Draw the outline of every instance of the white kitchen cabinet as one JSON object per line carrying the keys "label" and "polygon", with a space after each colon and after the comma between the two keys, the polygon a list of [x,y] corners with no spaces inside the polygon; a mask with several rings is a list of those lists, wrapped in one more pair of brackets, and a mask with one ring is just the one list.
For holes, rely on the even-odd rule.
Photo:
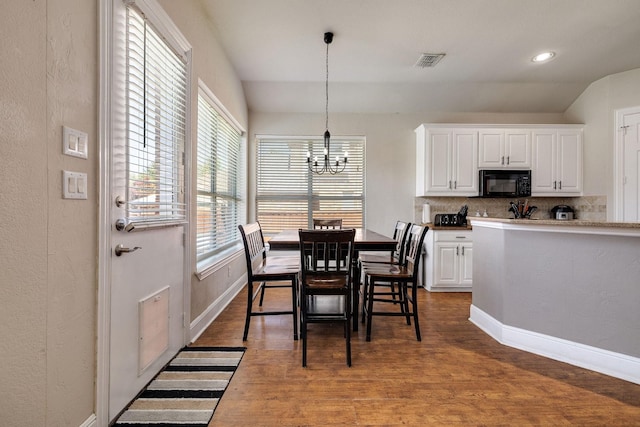
{"label": "white kitchen cabinet", "polygon": [[479,129],[479,169],[529,169],[531,166],[531,131],[527,129],[515,129],[496,128],[492,129]]}
{"label": "white kitchen cabinet", "polygon": [[472,232],[466,229],[458,230],[429,230],[426,239],[425,276],[425,288],[430,291],[471,291],[472,285],[472,275],[473,255]]}
{"label": "white kitchen cabinet", "polygon": [[532,132],[532,196],[546,196],[569,195],[576,196],[582,194],[583,173],[582,168],[582,129],[561,128],[563,129],[550,128],[548,129],[537,129]]}
{"label": "white kitchen cabinet", "polygon": [[478,192],[478,177],[477,158],[478,154],[477,129],[455,128],[422,125],[416,129],[416,196],[476,196]]}

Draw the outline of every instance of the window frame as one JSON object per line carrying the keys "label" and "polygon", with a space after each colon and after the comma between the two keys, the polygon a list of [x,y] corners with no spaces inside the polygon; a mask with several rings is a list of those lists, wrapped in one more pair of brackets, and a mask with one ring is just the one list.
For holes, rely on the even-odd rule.
{"label": "window frame", "polygon": [[[365,228],[366,216],[365,206],[366,196],[366,170],[365,166],[366,150],[366,136],[332,136],[331,141],[331,156],[342,152],[341,146],[348,146],[349,160],[346,171],[333,175],[326,173],[320,176],[309,172],[306,157],[307,151],[322,153],[323,139],[321,135],[313,136],[256,135],[256,163],[255,210],[257,220],[261,222],[265,236],[270,237],[281,229],[290,228],[312,228],[313,214],[318,212],[320,204],[343,201],[347,204],[351,201],[360,205],[360,223],[353,224],[354,219],[346,221],[346,227]],[[261,147],[266,147],[268,143],[299,144],[293,149],[289,149],[286,160],[282,159],[282,163],[293,164],[298,168],[292,174],[297,184],[297,188],[287,193],[272,193],[266,194],[261,187]],[[299,216],[305,216],[307,221],[281,221],[281,227],[276,227],[269,221],[261,215],[261,205],[268,201],[275,203],[289,203],[292,209],[297,209]],[[345,174],[349,174],[362,182],[357,186],[360,195],[349,194],[345,196],[340,196],[336,194],[318,194],[316,190],[322,188],[324,183],[325,191],[329,191],[326,182],[338,182],[345,179]],[[277,188],[276,184],[271,184],[270,188]],[[352,184],[349,190],[355,189]],[[357,168],[355,172],[350,168]],[[291,181],[287,182],[291,188]]]}
{"label": "window frame", "polygon": [[[123,136],[125,142],[123,146],[114,147],[114,150],[121,150],[121,155],[126,156],[125,168],[122,172],[126,181],[126,221],[133,223],[137,229],[164,227],[188,224],[188,189],[186,156],[188,152],[190,133],[189,119],[190,115],[191,57],[191,46],[177,30],[158,13],[154,3],[143,0],[129,1],[124,9],[123,19],[128,29],[122,42],[127,46],[123,68],[124,74],[122,84],[123,89],[126,124]],[[148,46],[153,48],[155,43],[160,42],[159,48],[168,50],[182,66],[183,79],[178,81],[182,86],[182,98],[176,98],[174,93],[168,94],[172,101],[179,100],[183,103],[181,112],[182,124],[167,119],[174,116],[175,111],[166,106],[166,102],[160,103],[162,113],[161,120],[148,118],[145,110],[135,108],[137,98],[145,100],[140,104],[146,106],[148,97],[146,83],[147,79],[146,62],[143,52],[129,52],[130,30],[136,25],[129,22],[130,13],[134,13],[144,27],[145,38],[149,27],[156,40],[150,39]],[[147,197],[134,199],[136,183],[146,186],[147,178],[137,179],[136,175],[143,176],[151,170],[156,170],[158,174],[166,178],[156,186],[156,191],[142,191]],[[145,159],[149,150],[146,146],[146,142],[153,142],[156,150],[155,160]],[[141,59],[146,63],[137,74],[129,72],[137,67],[131,63]],[[167,131],[166,124],[177,126],[178,136],[168,137],[173,128]],[[158,135],[155,142],[147,136],[147,130]],[[138,165],[132,165],[131,161],[132,157],[137,157]],[[145,147],[141,150],[135,147],[136,141]],[[159,87],[163,80],[151,80]],[[162,62],[172,61],[168,56],[161,59]],[[136,169],[147,166],[145,173]],[[137,77],[140,85],[135,91]],[[146,40],[137,40],[141,43],[147,43]],[[143,130],[136,133],[135,128]],[[164,95],[164,89],[158,91]]]}
{"label": "window frame", "polygon": [[[246,177],[247,173],[246,138],[246,131],[200,78],[198,82],[196,131],[196,156],[194,192],[195,206],[195,224],[196,228],[194,249],[197,265],[196,272],[197,278],[202,279],[216,270],[219,265],[243,249],[241,240],[237,228],[237,224],[233,224],[232,231],[234,238],[221,247],[198,253],[201,234],[199,230],[198,209],[200,195],[209,195],[215,198],[216,194],[215,188],[210,192],[202,191],[199,187],[199,170],[201,163],[200,152],[200,131],[201,121],[200,98],[218,115],[218,119],[221,119],[238,134],[238,145],[235,188],[235,196],[232,196],[236,204],[235,209],[237,217],[235,223],[246,223],[246,208],[247,194]],[[215,165],[211,162],[206,165],[213,171]],[[222,197],[228,198],[228,194]]]}

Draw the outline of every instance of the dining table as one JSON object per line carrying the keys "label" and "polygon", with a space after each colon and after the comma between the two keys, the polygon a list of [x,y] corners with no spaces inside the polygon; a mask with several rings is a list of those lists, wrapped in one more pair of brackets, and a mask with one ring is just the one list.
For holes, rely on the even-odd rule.
{"label": "dining table", "polygon": [[[397,241],[393,238],[369,229],[360,228],[356,228],[354,243],[354,254],[352,266],[352,310],[353,330],[358,331],[358,319],[360,276],[358,262],[359,252],[390,252],[396,250]],[[285,229],[268,240],[270,250],[299,250],[299,229]]]}

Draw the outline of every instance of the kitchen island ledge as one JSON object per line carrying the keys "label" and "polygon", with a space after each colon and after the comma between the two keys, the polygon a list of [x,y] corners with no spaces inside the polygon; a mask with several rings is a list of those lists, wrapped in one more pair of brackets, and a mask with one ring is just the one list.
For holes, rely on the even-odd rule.
{"label": "kitchen island ledge", "polygon": [[[640,222],[618,222],[604,221],[582,220],[578,219],[570,220],[540,219],[525,219],[505,218],[483,217],[466,217],[471,224],[472,229],[474,222],[483,223],[506,224],[528,226],[542,226],[565,227],[592,227],[598,229],[602,228],[609,229],[623,229],[636,230],[640,231]],[[582,232],[588,232],[583,230]]]}
{"label": "kitchen island ledge", "polygon": [[640,224],[617,222],[538,220],[469,217],[473,231],[474,252],[472,302],[469,319],[485,332],[503,344],[640,384]]}

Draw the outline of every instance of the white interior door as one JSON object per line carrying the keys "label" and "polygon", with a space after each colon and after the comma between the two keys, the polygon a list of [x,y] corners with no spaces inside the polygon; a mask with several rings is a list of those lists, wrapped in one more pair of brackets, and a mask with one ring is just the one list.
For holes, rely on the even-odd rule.
{"label": "white interior door", "polygon": [[158,4],[152,0],[104,0],[107,34],[107,57],[108,73],[103,82],[104,103],[109,106],[102,119],[107,133],[103,147],[105,184],[103,201],[104,239],[108,246],[101,260],[105,266],[105,291],[101,294],[107,326],[104,333],[109,339],[99,338],[106,348],[101,352],[109,371],[99,377],[99,390],[108,396],[108,404],[99,396],[99,403],[111,422],[187,341],[185,321],[188,276],[185,272],[189,252],[186,246],[188,231],[188,170],[185,160],[188,149],[190,46]]}
{"label": "white interior door", "polygon": [[624,113],[622,126],[623,148],[623,197],[622,220],[635,222],[640,220],[640,142],[639,138],[640,132],[640,108],[635,112]]}
{"label": "white interior door", "polygon": [[[109,391],[109,420],[113,419],[182,347],[184,343],[183,312],[184,279],[183,268],[184,264],[183,225],[164,228],[150,228],[139,231],[117,231],[114,226],[111,236],[111,303]],[[115,220],[125,217],[125,207],[117,208],[114,202],[111,217]],[[140,247],[134,251],[116,254],[118,245],[130,250]]]}

